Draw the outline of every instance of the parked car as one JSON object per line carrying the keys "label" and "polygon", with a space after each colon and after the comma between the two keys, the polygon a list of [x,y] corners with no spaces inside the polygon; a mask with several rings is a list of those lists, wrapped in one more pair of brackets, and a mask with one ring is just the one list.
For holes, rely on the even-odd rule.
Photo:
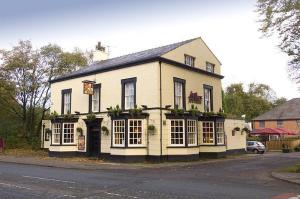
{"label": "parked car", "polygon": [[263,154],[265,151],[265,147],[263,143],[256,141],[247,141],[247,151],[252,152],[258,154],[258,153]]}

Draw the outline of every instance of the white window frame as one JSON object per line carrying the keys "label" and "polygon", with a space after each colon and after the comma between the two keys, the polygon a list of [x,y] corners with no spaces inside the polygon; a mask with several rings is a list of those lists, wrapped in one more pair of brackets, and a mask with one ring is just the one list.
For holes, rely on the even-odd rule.
{"label": "white window frame", "polygon": [[[212,121],[203,121],[202,124],[202,131],[201,135],[202,133],[201,140],[201,144],[204,145],[215,145],[215,137],[214,122]],[[214,135],[212,137],[213,142],[204,142],[204,134],[207,133]],[[208,126],[210,127],[205,127],[206,128],[212,128],[213,131],[211,132],[212,131],[206,132],[204,132],[204,127],[204,123],[208,123],[212,124],[212,127]]]}
{"label": "white window frame", "polygon": [[135,98],[135,82],[128,82],[124,84],[124,104],[125,110],[132,109],[134,108],[135,104],[134,100]]}
{"label": "white window frame", "polygon": [[176,81],[175,80],[174,85],[175,89],[174,90],[175,105],[178,109],[182,109],[183,107],[183,83]]}
{"label": "white window frame", "polygon": [[[93,91],[94,93],[92,96],[92,112],[100,112],[100,87],[97,86]],[[97,96],[96,94],[97,92]]]}
{"label": "white window frame", "polygon": [[[75,144],[75,123],[62,123],[62,144],[67,145],[71,145]],[[70,134],[70,137],[71,137],[72,134],[73,134],[73,142],[65,142],[66,136],[65,138],[66,134]],[[70,131],[73,130],[73,132],[71,133],[72,132],[65,133],[65,129],[70,129]],[[74,127],[72,128],[65,128],[65,125],[71,125]],[[67,138],[68,139],[70,139],[71,141],[72,138]]]}
{"label": "white window frame", "polygon": [[[185,123],[184,119],[171,119],[170,122],[170,131],[169,129],[170,135],[170,146],[185,146]],[[182,127],[183,131],[182,130],[183,137],[182,135],[183,143],[181,144],[172,144],[172,133],[173,135],[172,128],[172,121],[182,121],[182,125],[183,125]],[[177,133],[179,132],[175,132],[173,133]],[[173,127],[176,128],[176,126]]]}
{"label": "white window frame", "polygon": [[[197,122],[198,124],[197,120],[187,120],[187,134],[188,140],[187,138],[188,144],[188,146],[197,146],[197,135],[198,133],[197,128],[198,130],[197,126]],[[194,143],[190,143],[191,140],[195,140],[194,141]],[[191,139],[190,135],[191,137],[192,135],[193,139]],[[192,124],[194,125],[191,125]]]}
{"label": "white window frame", "polygon": [[[111,121],[113,122],[113,138],[112,145],[115,147],[125,147],[125,137],[126,121],[123,119],[119,119],[121,120],[115,120]],[[120,134],[120,141],[121,140],[122,140],[122,144],[117,144],[115,143],[116,133]],[[120,125],[116,126],[116,122],[123,122],[124,126],[123,126]],[[115,130],[117,128],[121,129],[123,127],[123,132],[120,129],[117,133]],[[122,136],[121,135],[123,134],[123,140],[121,138]]]}
{"label": "white window frame", "polygon": [[[216,122],[216,129],[217,143],[218,145],[222,145],[225,144],[225,137],[224,126],[224,122]],[[218,125],[222,124],[221,125],[221,126]],[[222,129],[222,131],[219,130]]]}
{"label": "white window frame", "polygon": [[[61,123],[53,123],[52,126],[52,139],[51,137],[52,141],[52,144],[60,144],[61,134],[61,130],[62,126]],[[58,141],[58,142],[55,141],[59,140]],[[59,137],[56,137],[57,136]]]}
{"label": "white window frame", "polygon": [[184,56],[185,60],[185,64],[191,67],[195,67],[195,57],[185,54]]}
{"label": "white window frame", "polygon": [[[144,140],[144,131],[143,124],[144,124],[142,119],[129,119],[128,121],[128,125],[126,126],[128,126],[127,130],[128,134],[127,139],[128,137],[127,141],[128,147],[137,147],[146,145],[143,143],[145,143]],[[140,137],[141,141],[141,144],[130,144],[130,134],[134,134],[136,132],[131,132],[130,129],[131,126],[130,125],[131,120],[133,123],[134,121],[139,122],[140,120],[141,124],[141,139]],[[133,128],[135,127],[134,125]],[[138,127],[137,125],[136,127]]]}

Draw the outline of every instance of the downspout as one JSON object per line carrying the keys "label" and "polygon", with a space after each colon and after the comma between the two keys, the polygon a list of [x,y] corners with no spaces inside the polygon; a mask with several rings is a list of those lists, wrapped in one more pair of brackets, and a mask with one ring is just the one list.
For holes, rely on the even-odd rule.
{"label": "downspout", "polygon": [[159,76],[160,75],[159,79],[160,77],[160,89],[159,87],[160,91],[160,157],[162,160],[162,74],[161,65],[161,61],[159,61],[159,71],[160,69],[159,74],[160,72]]}

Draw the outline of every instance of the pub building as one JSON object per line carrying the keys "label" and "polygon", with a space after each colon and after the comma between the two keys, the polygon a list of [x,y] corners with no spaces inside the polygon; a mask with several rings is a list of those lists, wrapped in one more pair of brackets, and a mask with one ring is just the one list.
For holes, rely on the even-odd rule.
{"label": "pub building", "polygon": [[245,121],[225,119],[222,113],[221,80],[222,76],[220,70],[221,63],[200,37],[180,42],[110,59],[105,49],[99,42],[94,53],[95,62],[89,66],[51,80],[51,112],[49,120],[43,120],[42,137],[42,148],[49,150],[49,156],[67,157],[82,156],[90,156],[113,161],[125,161],[129,162],[144,161],[185,161],[196,160],[203,157],[223,157],[228,154],[245,152],[246,134],[241,131],[234,132],[234,129],[243,129]]}

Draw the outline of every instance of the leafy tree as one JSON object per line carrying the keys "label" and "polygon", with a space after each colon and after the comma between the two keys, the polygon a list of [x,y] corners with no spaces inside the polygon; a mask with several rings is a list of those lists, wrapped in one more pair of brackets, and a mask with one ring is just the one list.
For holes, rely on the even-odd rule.
{"label": "leafy tree", "polygon": [[277,99],[275,93],[268,85],[251,83],[248,87],[248,90],[245,90],[242,83],[232,84],[226,88],[226,92],[224,94],[224,110],[226,114],[230,117],[239,118],[243,115],[247,115],[245,116],[246,121],[250,121],[254,118],[276,106],[284,102],[286,98],[281,98]]}
{"label": "leafy tree", "polygon": [[260,20],[261,24],[260,31],[262,31],[265,36],[269,36],[275,33],[281,41],[279,44],[280,49],[287,54],[290,58],[289,64],[290,76],[298,81],[299,84],[300,80],[300,19],[300,0],[257,0],[257,11],[260,16]]}
{"label": "leafy tree", "polygon": [[21,41],[10,50],[1,50],[0,53],[1,62],[0,67],[0,90],[1,94],[0,101],[1,106],[6,107],[7,111],[20,118],[22,122],[22,136],[27,138],[39,135],[42,120],[49,107],[50,89],[49,80],[61,75],[76,70],[78,67],[87,66],[87,60],[83,53],[79,51],[71,52],[64,52],[59,46],[50,44],[39,49],[33,49],[32,45],[30,41]]}

